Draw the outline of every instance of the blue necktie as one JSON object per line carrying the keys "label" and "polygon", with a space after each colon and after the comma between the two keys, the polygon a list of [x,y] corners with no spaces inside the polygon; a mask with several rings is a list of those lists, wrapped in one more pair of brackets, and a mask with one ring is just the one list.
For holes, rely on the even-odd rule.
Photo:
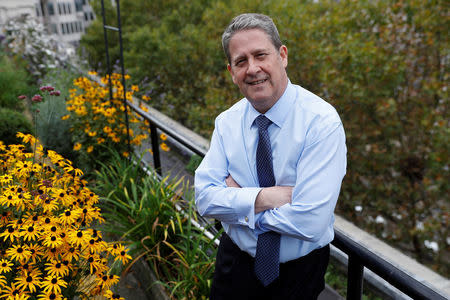
{"label": "blue necktie", "polygon": [[[280,241],[280,234],[273,231],[269,231],[259,235],[258,238],[255,259],[255,272],[256,276],[265,287],[276,279],[279,275],[279,263]],[[255,120],[259,133],[259,137],[256,155],[256,162],[258,178],[261,187],[270,187],[275,185],[275,180],[273,170],[271,144],[267,129],[272,122],[263,115],[259,115]]]}

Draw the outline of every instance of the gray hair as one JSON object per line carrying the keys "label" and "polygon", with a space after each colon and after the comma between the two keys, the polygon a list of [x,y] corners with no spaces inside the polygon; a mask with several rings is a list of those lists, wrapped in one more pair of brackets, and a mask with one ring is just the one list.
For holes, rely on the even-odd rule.
{"label": "gray hair", "polygon": [[272,19],[266,15],[253,13],[246,13],[238,16],[233,19],[224,32],[222,36],[222,44],[224,51],[229,63],[231,63],[229,48],[229,44],[232,37],[236,32],[244,30],[255,29],[259,29],[265,32],[269,37],[274,47],[278,50],[282,45],[278,31]]}

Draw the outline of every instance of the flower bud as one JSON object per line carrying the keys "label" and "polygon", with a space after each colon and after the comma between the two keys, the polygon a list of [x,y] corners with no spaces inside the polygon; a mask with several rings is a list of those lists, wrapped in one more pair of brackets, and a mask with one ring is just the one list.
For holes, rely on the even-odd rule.
{"label": "flower bud", "polygon": [[33,96],[31,100],[33,101],[31,102],[42,102],[43,99],[42,96],[41,96],[37,94]]}

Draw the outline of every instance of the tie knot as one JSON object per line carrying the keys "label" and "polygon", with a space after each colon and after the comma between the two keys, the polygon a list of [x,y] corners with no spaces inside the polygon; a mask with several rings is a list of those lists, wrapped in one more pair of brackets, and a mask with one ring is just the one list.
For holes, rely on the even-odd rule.
{"label": "tie knot", "polygon": [[260,114],[255,120],[257,126],[260,131],[263,130],[267,130],[268,126],[273,122],[266,117],[267,116]]}

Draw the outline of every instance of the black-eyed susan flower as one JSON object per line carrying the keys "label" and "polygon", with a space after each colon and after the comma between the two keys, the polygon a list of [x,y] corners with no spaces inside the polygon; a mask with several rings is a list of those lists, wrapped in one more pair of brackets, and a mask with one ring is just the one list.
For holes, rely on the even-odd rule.
{"label": "black-eyed susan flower", "polygon": [[33,241],[39,238],[40,234],[41,235],[34,224],[30,224],[25,226],[24,226],[23,230],[20,233],[24,240],[25,241]]}
{"label": "black-eyed susan flower", "polygon": [[96,279],[98,285],[102,285],[100,286],[104,289],[108,289],[112,286],[118,283],[120,278],[119,276],[111,274],[110,275],[106,274],[99,274]]}
{"label": "black-eyed susan flower", "polygon": [[107,290],[104,294],[105,297],[109,300],[124,300],[126,299],[122,297],[118,294],[114,293],[110,290]]}
{"label": "black-eyed susan flower", "polygon": [[28,249],[31,253],[31,255],[30,259],[33,263],[37,263],[35,262],[41,259],[40,258],[44,255],[44,247],[36,243],[31,243],[33,244],[28,245]]}
{"label": "black-eyed susan flower", "polygon": [[77,142],[77,143],[74,144],[73,149],[74,151],[78,151],[82,148],[82,144]]}
{"label": "black-eyed susan flower", "polygon": [[45,235],[42,240],[42,244],[47,247],[50,248],[59,248],[63,243],[63,241],[61,237],[57,235],[49,234],[51,235]]}
{"label": "black-eyed susan flower", "polygon": [[61,287],[65,288],[66,286],[67,288],[67,282],[66,282],[61,278],[57,276],[48,276],[42,281],[41,286],[45,292],[50,292],[61,293]]}
{"label": "black-eyed susan flower", "polygon": [[3,288],[2,293],[0,297],[3,298],[7,299],[5,300],[27,299],[28,293],[22,291],[18,288],[14,282],[11,282],[9,285],[5,285]]}
{"label": "black-eyed susan flower", "polygon": [[10,261],[6,259],[1,259],[0,262],[0,274],[6,273],[11,271],[12,270],[11,267],[13,267],[13,263]]}
{"label": "black-eyed susan flower", "polygon": [[124,264],[126,264],[132,257],[129,255],[127,253],[128,250],[126,249],[122,249],[124,250],[121,250],[119,254],[118,253],[118,257],[117,255],[114,260],[116,261],[119,260]]}
{"label": "black-eyed susan flower", "polygon": [[18,238],[20,235],[19,230],[14,229],[14,227],[10,226],[8,226],[3,233],[0,234],[0,237],[3,237],[3,241],[5,242],[9,239],[11,243],[13,243],[17,237]]}
{"label": "black-eyed susan flower", "polygon": [[59,215],[59,222],[63,225],[67,225],[72,224],[78,219],[81,214],[80,210],[78,209],[73,210],[69,209],[66,209],[64,212]]}
{"label": "black-eyed susan flower", "polygon": [[51,292],[43,292],[39,294],[37,299],[40,300],[61,300],[66,299],[61,294],[50,291]]}
{"label": "black-eyed susan flower", "polygon": [[48,275],[63,277],[69,274],[69,270],[68,266],[64,264],[60,261],[56,260],[52,260],[52,261],[45,264],[45,272],[46,270]]}
{"label": "black-eyed susan flower", "polygon": [[26,248],[25,246],[21,245],[14,245],[12,246],[6,250],[6,255],[12,259],[13,260],[17,260],[15,261],[22,262],[28,260],[31,256],[31,251]]}
{"label": "black-eyed susan flower", "polygon": [[71,244],[75,246],[82,246],[86,244],[89,240],[91,238],[90,234],[86,231],[80,230],[71,230],[68,234],[68,239]]}
{"label": "black-eyed susan flower", "polygon": [[33,293],[37,290],[37,287],[39,287],[40,281],[41,279],[38,273],[26,272],[24,272],[24,273],[17,277],[16,278],[16,287],[22,290],[27,290]]}
{"label": "black-eyed susan flower", "polygon": [[170,148],[166,143],[162,143],[161,142],[160,147],[162,150],[168,152],[166,151],[170,151]]}

